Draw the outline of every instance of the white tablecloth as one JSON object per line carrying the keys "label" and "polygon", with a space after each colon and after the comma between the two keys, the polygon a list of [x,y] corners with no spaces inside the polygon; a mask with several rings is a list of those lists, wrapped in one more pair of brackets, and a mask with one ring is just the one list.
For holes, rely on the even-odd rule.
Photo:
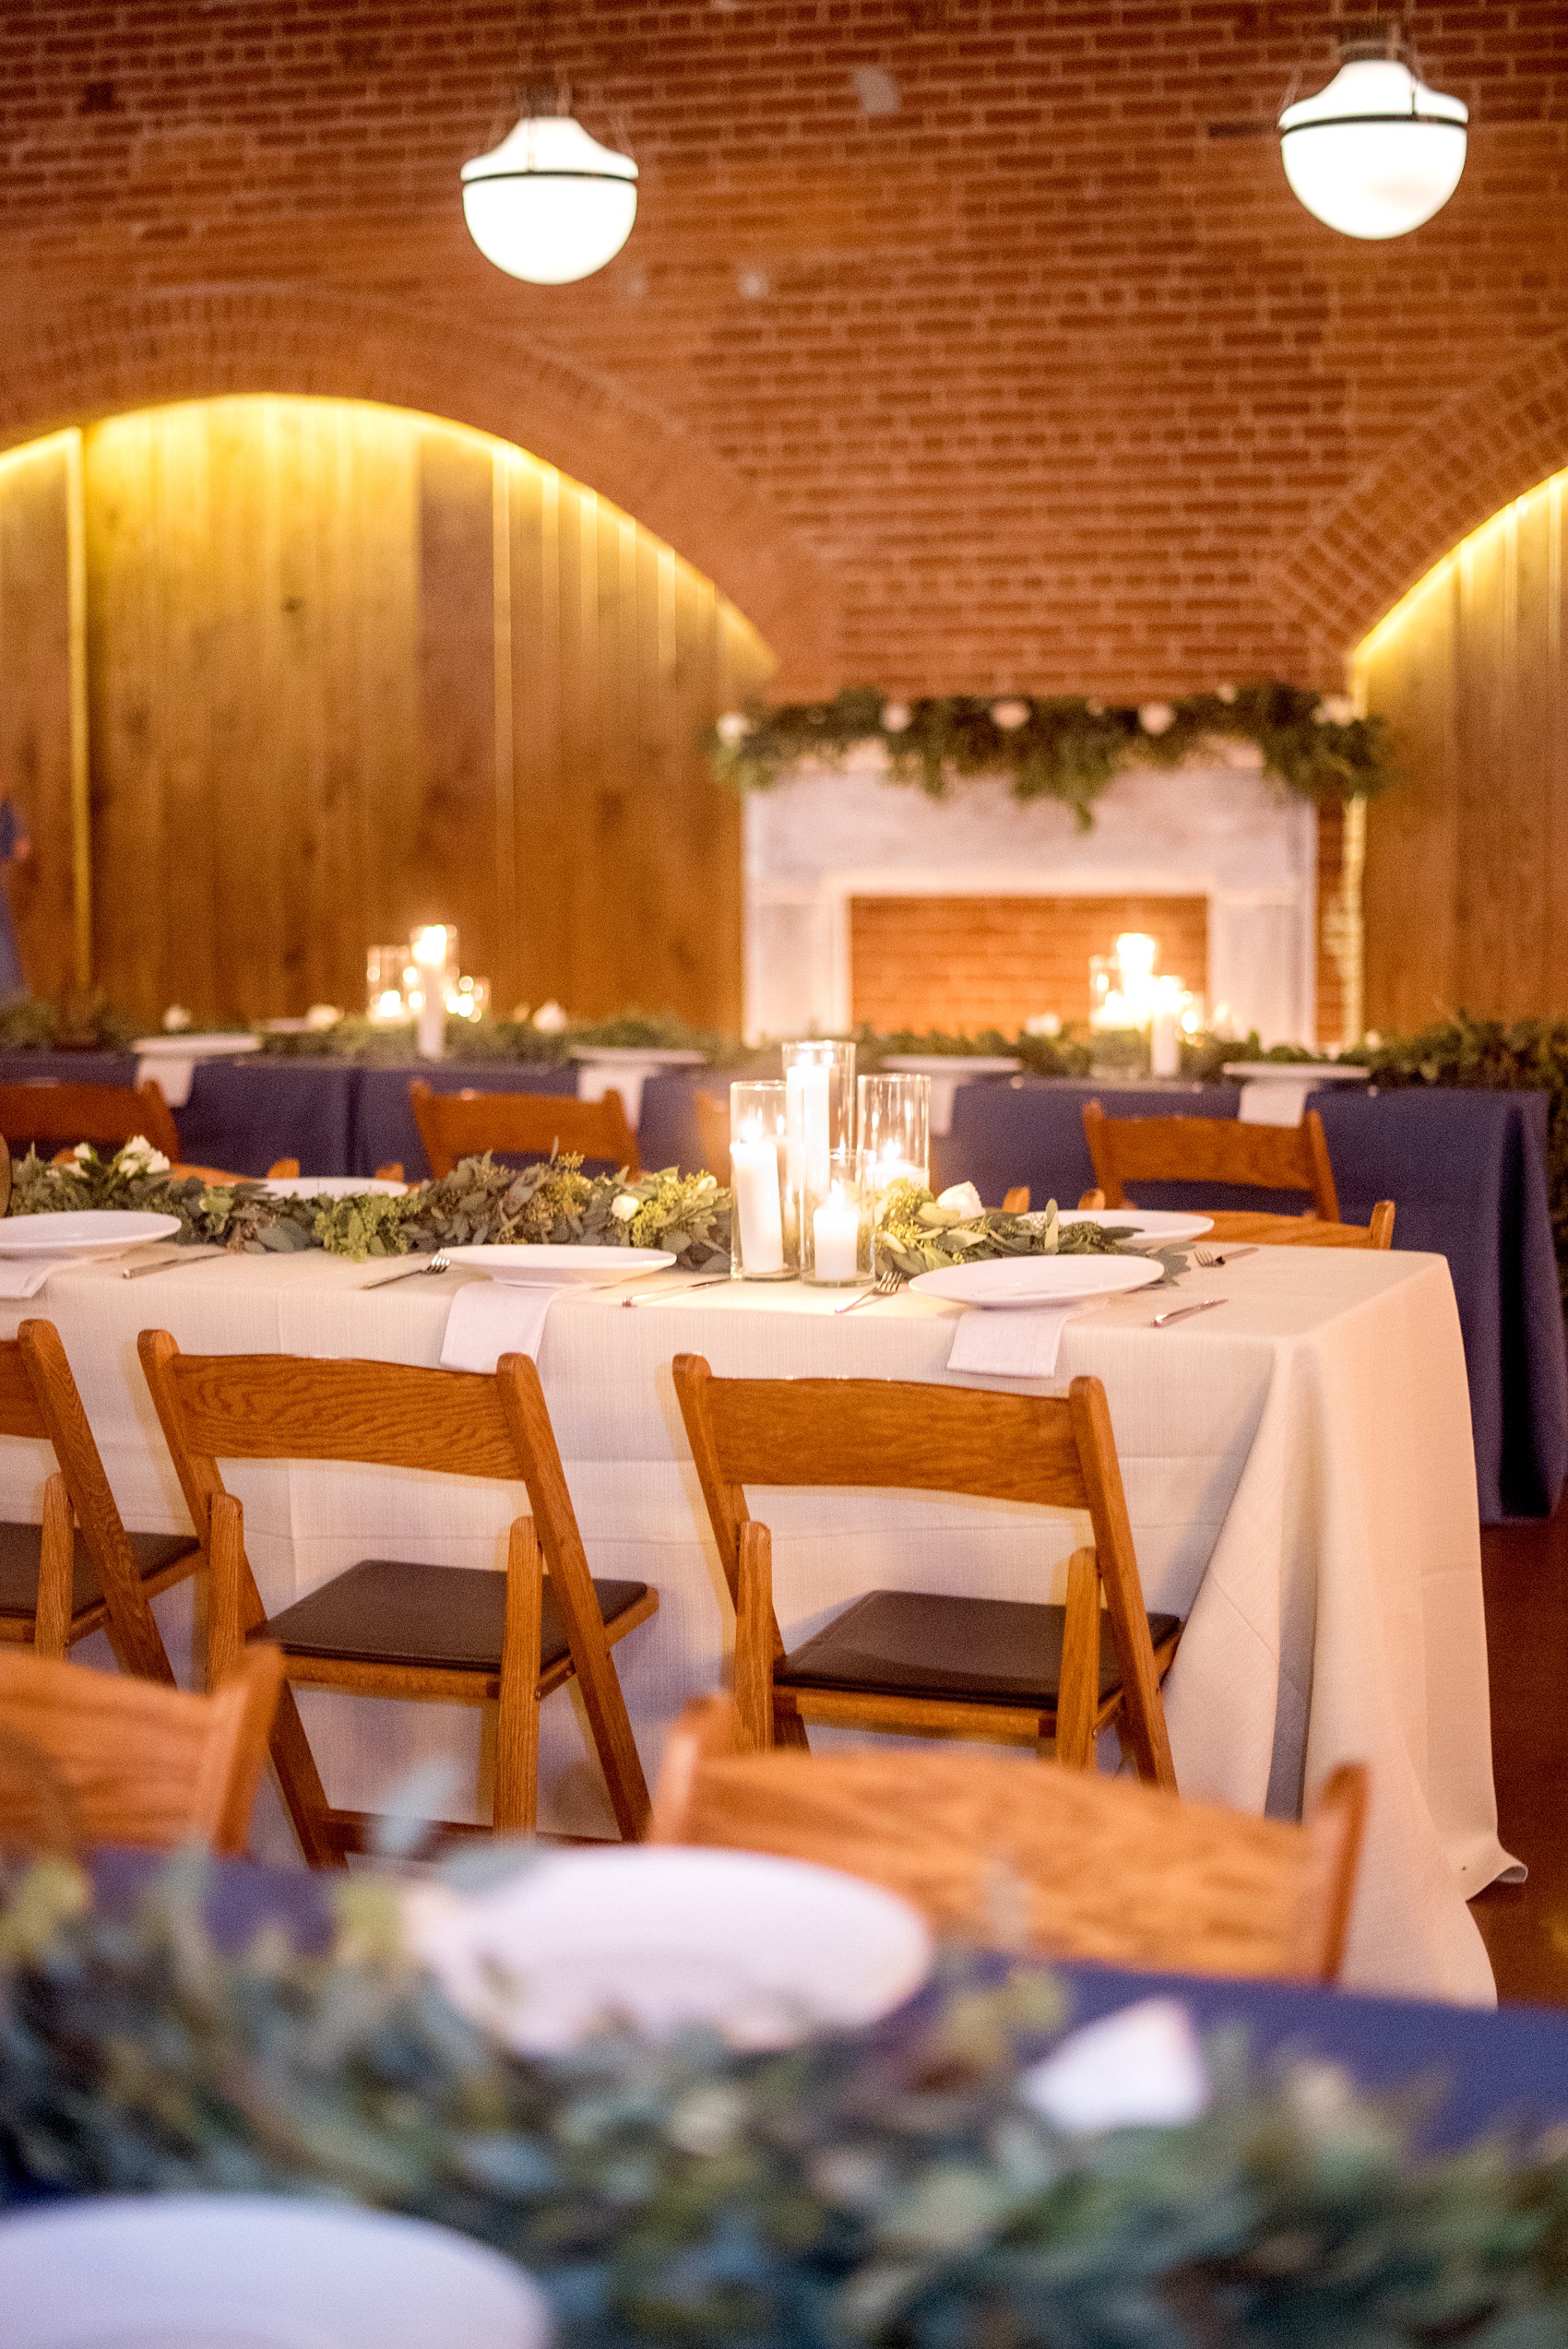
{"label": "white tablecloth", "polygon": [[[1154,1332],[1158,1290],[1123,1299],[1067,1324],[1057,1375],[1099,1374],[1109,1394],[1147,1602],[1190,1619],[1165,1696],[1179,1783],[1186,1794],[1289,1816],[1342,1760],[1371,1763],[1373,1807],[1346,1979],[1356,1986],[1487,2002],[1494,1995],[1484,1950],[1464,1903],[1511,1864],[1496,1839],[1477,1508],[1464,1360],[1446,1262],[1420,1254],[1266,1249],[1222,1271],[1191,1277],[1183,1295],[1225,1294],[1226,1309]],[[738,1284],[632,1311],[593,1292],[562,1295],[552,1309],[539,1359],[593,1571],[647,1579],[660,1591],[660,1612],[615,1651],[649,1780],[668,1726],[689,1697],[717,1684],[728,1631],[719,1568],[674,1400],[668,1363],[677,1350],[702,1351],[719,1372],[943,1379],[956,1311],[906,1294],[836,1318],[831,1291]],[[358,1292],[374,1273],[314,1254],[216,1262],[127,1283],[105,1266],[60,1274],[33,1304],[0,1306],[0,1335],[41,1311],[59,1326],[128,1524],[153,1531],[184,1524],[182,1504],[134,1353],[137,1329],[162,1325],[191,1351],[268,1350],[436,1363],[457,1275]],[[787,1641],[810,1631],[854,1594],[881,1585],[1059,1598],[1082,1521],[957,1498],[789,1491],[756,1502],[774,1528],[777,1605]],[[264,1596],[276,1608],[364,1554],[496,1565],[521,1490],[397,1472],[255,1463],[232,1470]],[[471,1815],[486,1757],[478,1713],[305,1693],[306,1718],[335,1800],[376,1808],[398,1775],[444,1754],[463,1765],[449,1815]],[[541,1823],[589,1833],[612,1832],[600,1775],[567,1689],[547,1702],[541,1743]],[[0,1445],[0,1511],[36,1515],[46,1462],[29,1446]],[[190,1613],[188,1590],[159,1601],[174,1645]]]}

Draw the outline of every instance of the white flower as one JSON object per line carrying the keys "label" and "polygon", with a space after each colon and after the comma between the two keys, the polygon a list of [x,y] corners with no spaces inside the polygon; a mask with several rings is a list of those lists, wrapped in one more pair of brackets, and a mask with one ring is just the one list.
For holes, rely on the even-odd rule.
{"label": "white flower", "polygon": [[1162,736],[1175,721],[1175,711],[1169,703],[1156,701],[1140,706],[1138,713],[1141,726],[1146,733],[1155,737]]}
{"label": "white flower", "polygon": [[902,700],[891,699],[883,705],[880,716],[880,722],[884,731],[889,733],[901,733],[912,724],[913,711],[909,704]]}
{"label": "white flower", "polygon": [[731,711],[720,716],[717,721],[716,730],[721,742],[727,747],[735,747],[752,731],[751,722],[742,712]]}
{"label": "white flower", "polygon": [[168,1171],[171,1163],[164,1155],[154,1149],[145,1136],[136,1135],[125,1143],[117,1153],[113,1164],[115,1170],[128,1176],[153,1175]]}
{"label": "white flower", "polygon": [[308,1026],[314,1030],[325,1030],[335,1026],[344,1018],[345,1014],[342,1008],[334,1004],[317,1002],[308,1007],[305,1016]]}
{"label": "white flower", "polygon": [[983,1205],[977,1189],[972,1183],[967,1181],[951,1186],[939,1195],[937,1204],[945,1209],[956,1211],[963,1217],[977,1216],[984,1213]]}
{"label": "white flower", "polygon": [[194,1024],[194,1015],[185,1006],[172,1003],[163,1013],[161,1024],[164,1032],[178,1033],[190,1029]]}
{"label": "white flower", "polygon": [[1344,694],[1332,694],[1321,697],[1313,715],[1314,722],[1321,725],[1330,723],[1344,725],[1354,721],[1357,712],[1353,698]]}
{"label": "white flower", "polygon": [[617,1196],[612,1204],[612,1212],[614,1217],[623,1222],[628,1222],[635,1218],[641,1204],[635,1195],[629,1192],[623,1192]]}
{"label": "white flower", "polygon": [[568,1026],[568,1017],[563,1006],[553,999],[550,999],[533,1015],[533,1025],[537,1030],[548,1033],[558,1033]]}
{"label": "white flower", "polygon": [[85,1164],[91,1160],[96,1155],[93,1145],[84,1142],[75,1145],[70,1156],[80,1164]]}
{"label": "white flower", "polygon": [[1234,704],[1238,697],[1238,691],[1234,683],[1223,682],[1217,689],[1217,694],[1221,702],[1229,706]]}
{"label": "white flower", "polygon": [[1000,699],[992,705],[990,714],[994,724],[1004,730],[1015,730],[1026,724],[1030,717],[1030,708],[1028,702],[1016,697]]}
{"label": "white flower", "polygon": [[1047,1038],[1054,1038],[1060,1035],[1063,1024],[1060,1014],[1049,1012],[1030,1016],[1025,1023],[1025,1033],[1033,1036]]}
{"label": "white flower", "polygon": [[1085,703],[1086,713],[1096,718],[1105,714],[1105,706],[1102,700],[1091,698]]}

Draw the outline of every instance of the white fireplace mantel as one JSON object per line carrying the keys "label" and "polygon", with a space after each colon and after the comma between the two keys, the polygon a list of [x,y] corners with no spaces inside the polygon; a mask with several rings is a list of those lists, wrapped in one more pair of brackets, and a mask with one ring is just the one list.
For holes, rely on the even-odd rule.
{"label": "white fireplace mantel", "polygon": [[1265,1042],[1315,1040],[1316,816],[1313,806],[1263,776],[1252,746],[1238,746],[1237,764],[1194,763],[1172,769],[1135,767],[1117,777],[1096,803],[1092,829],[1077,831],[1070,810],[1051,800],[1018,802],[1003,778],[956,782],[942,801],[885,780],[878,750],[866,745],[837,773],[799,768],[771,789],[748,794],[744,815],[746,1029],[753,1038],[841,1030],[851,1019],[850,900],[870,896],[1204,896],[1208,905],[1207,1003],[1228,1003],[1238,1032],[1255,1026]]}

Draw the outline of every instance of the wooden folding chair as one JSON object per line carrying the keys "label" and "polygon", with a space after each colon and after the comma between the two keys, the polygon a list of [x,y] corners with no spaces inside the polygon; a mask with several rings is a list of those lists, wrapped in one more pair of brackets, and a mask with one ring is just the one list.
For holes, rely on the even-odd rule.
{"label": "wooden folding chair", "polygon": [[133,1087],[43,1081],[0,1085],[0,1132],[18,1154],[31,1146],[71,1146],[85,1141],[98,1147],[116,1147],[139,1135],[173,1162],[182,1157],[177,1126],[159,1084],[150,1076]]}
{"label": "wooden folding chair", "polygon": [[549,1154],[555,1149],[581,1154],[585,1158],[603,1160],[635,1177],[641,1172],[636,1139],[628,1123],[620,1093],[612,1088],[598,1102],[580,1101],[569,1096],[478,1092],[437,1093],[422,1078],[410,1084],[410,1104],[434,1177],[448,1175],[462,1158],[489,1151],[500,1155]]}
{"label": "wooden folding chair", "polygon": [[[166,1332],[144,1331],[137,1339],[141,1361],[195,1524],[203,1529],[209,1564],[208,1677],[228,1670],[248,1641],[265,1639],[283,1651],[287,1680],[373,1697],[499,1704],[493,1821],[495,1832],[530,1833],[536,1821],[539,1703],[575,1676],[622,1835],[642,1833],[649,1800],[610,1647],[658,1609],[658,1594],[642,1582],[591,1579],[537,1370],[527,1357],[504,1355],[493,1375],[361,1360],[324,1360],[279,1355],[185,1356]],[[268,1619],[245,1553],[242,1504],[221,1484],[220,1459],[334,1460],[524,1483],[534,1513],[512,1523],[506,1572],[363,1560]],[[329,1806],[289,1685],[279,1702],[271,1752],[305,1859],[313,1866],[338,1865],[366,1843],[367,1817]]]}
{"label": "wooden folding chair", "polygon": [[730,1700],[711,1697],[689,1708],[669,1741],[655,1797],[652,1841],[737,1847],[812,1861],[875,1880],[912,1901],[940,1931],[1045,1955],[1154,1970],[1332,1982],[1342,1961],[1366,1809],[1368,1774],[1360,1764],[1335,1771],[1302,1826],[1178,1799],[1170,1791],[1068,1770],[1027,1771],[1000,1760],[974,1754],[748,1752]]}
{"label": "wooden folding chair", "polygon": [[69,1647],[94,1631],[104,1628],[124,1671],[172,1685],[173,1675],[149,1605],[150,1597],[194,1572],[202,1560],[199,1546],[189,1535],[128,1534],[123,1524],[58,1333],[48,1320],[23,1321],[16,1339],[0,1343],[0,1436],[49,1442],[58,1465],[44,1486],[42,1523],[0,1523],[0,1643],[30,1643],[39,1656],[64,1660]]}
{"label": "wooden folding chair", "polygon": [[[1391,1249],[1396,1218],[1396,1203],[1383,1200],[1373,1206],[1368,1226],[1324,1222],[1313,1215],[1292,1216],[1217,1209],[1210,1211],[1215,1242],[1244,1242],[1312,1247],[1357,1247],[1386,1251]],[[1104,1192],[1096,1186],[1081,1193],[1078,1204],[1081,1210],[1105,1210],[1106,1203]]]}
{"label": "wooden folding chair", "polygon": [[728,1185],[731,1179],[730,1151],[731,1133],[729,1102],[723,1096],[703,1089],[697,1089],[693,1097],[704,1167],[722,1185]]}
{"label": "wooden folding chair", "polygon": [[1320,1113],[1310,1109],[1297,1127],[1247,1124],[1236,1119],[1168,1118],[1108,1118],[1098,1099],[1084,1104],[1083,1121],[1097,1185],[1108,1208],[1135,1204],[1125,1197],[1124,1184],[1141,1181],[1211,1183],[1310,1193],[1310,1211],[1327,1223],[1339,1223],[1337,1196]]}
{"label": "wooden folding chair", "polygon": [[[878,1381],[716,1379],[701,1356],[679,1355],[672,1365],[676,1391],[735,1609],[734,1697],[748,1746],[805,1745],[805,1721],[893,1733],[967,1737],[1032,1745],[1077,1768],[1092,1768],[1096,1732],[1114,1722],[1144,1778],[1172,1788],[1175,1783],[1159,1691],[1182,1630],[1175,1615],[1146,1613],[1104,1388],[1097,1378],[1075,1378],[1067,1397],[1024,1396],[968,1388]],[[788,1655],[773,1611],[769,1529],[750,1518],[745,1486],[879,1488],[950,1492],[1088,1513],[1095,1542],[1071,1555],[1065,1606],[889,1591],[870,1591]]]}
{"label": "wooden folding chair", "polygon": [[43,1754],[65,1788],[83,1843],[111,1843],[166,1848],[199,1837],[227,1855],[244,1853],[275,1709],[283,1683],[283,1660],[275,1647],[249,1647],[210,1697],[30,1656],[0,1655],[0,1727]]}

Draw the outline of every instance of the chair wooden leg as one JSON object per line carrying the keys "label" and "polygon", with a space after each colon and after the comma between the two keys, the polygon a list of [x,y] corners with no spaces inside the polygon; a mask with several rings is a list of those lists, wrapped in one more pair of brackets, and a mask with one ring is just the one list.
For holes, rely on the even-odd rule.
{"label": "chair wooden leg", "polygon": [[1099,1702],[1099,1582],[1095,1550],[1086,1548],[1074,1552],[1069,1562],[1063,1653],[1056,1719],[1056,1760],[1064,1766],[1091,1770],[1095,1760],[1094,1725]]}
{"label": "chair wooden leg", "polygon": [[64,1662],[67,1654],[71,1620],[75,1521],[64,1476],[57,1471],[50,1476],[44,1488],[40,1568],[33,1631],[34,1652],[39,1657]]}
{"label": "chair wooden leg", "polygon": [[238,1669],[244,1648],[244,1565],[243,1504],[233,1496],[220,1490],[208,1501],[207,1684],[209,1694]]}
{"label": "chair wooden leg", "polygon": [[505,1626],[499,1694],[493,1823],[498,1834],[532,1834],[537,1825],[540,1652],[543,1570],[540,1551],[531,1519],[518,1518],[510,1528]]}
{"label": "chair wooden leg", "polygon": [[766,1525],[748,1520],[740,1526],[734,1672],[734,1694],[742,1751],[765,1751],[774,1744],[773,1672],[774,1619],[772,1596],[770,1532]]}

